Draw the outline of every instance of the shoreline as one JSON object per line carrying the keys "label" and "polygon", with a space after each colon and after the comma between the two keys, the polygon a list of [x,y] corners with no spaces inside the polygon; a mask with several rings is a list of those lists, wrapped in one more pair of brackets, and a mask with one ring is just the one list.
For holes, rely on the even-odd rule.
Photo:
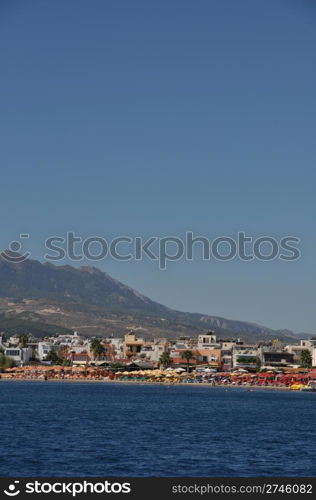
{"label": "shoreline", "polygon": [[47,380],[35,378],[0,378],[0,382],[35,382],[48,383],[52,382],[63,383],[89,383],[108,384],[142,386],[165,386],[169,388],[176,386],[186,386],[203,387],[213,389],[221,388],[224,389],[236,389],[234,388],[244,389],[248,392],[259,390],[289,391],[294,392],[303,392],[298,390],[292,390],[288,387],[282,386],[279,387],[275,386],[259,386],[253,385],[221,384],[215,385],[207,383],[198,383],[194,382],[190,383],[178,382],[180,383],[152,382],[122,381],[118,380],[96,379],[92,380],[86,379],[47,379]]}

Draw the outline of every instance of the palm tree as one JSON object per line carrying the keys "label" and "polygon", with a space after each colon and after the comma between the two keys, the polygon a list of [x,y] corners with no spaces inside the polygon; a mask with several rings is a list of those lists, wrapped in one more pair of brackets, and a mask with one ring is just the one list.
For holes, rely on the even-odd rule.
{"label": "palm tree", "polygon": [[182,351],[181,357],[184,361],[185,359],[187,363],[187,373],[189,373],[189,368],[190,360],[195,358],[194,357],[193,352],[191,350],[187,350],[183,352]]}
{"label": "palm tree", "polygon": [[90,347],[94,355],[94,358],[97,359],[105,352],[105,349],[101,342],[101,340],[96,338],[93,338],[90,343]]}
{"label": "palm tree", "polygon": [[301,367],[306,368],[311,368],[312,366],[312,357],[310,352],[308,349],[304,349],[301,353],[300,363]]}
{"label": "palm tree", "polygon": [[164,351],[161,355],[159,359],[159,363],[165,368],[171,365],[172,364],[172,360],[170,356],[170,352],[168,351]]}

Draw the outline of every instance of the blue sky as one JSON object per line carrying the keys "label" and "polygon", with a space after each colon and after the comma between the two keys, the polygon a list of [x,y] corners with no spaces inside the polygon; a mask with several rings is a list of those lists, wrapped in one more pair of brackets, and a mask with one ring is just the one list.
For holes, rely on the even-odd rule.
{"label": "blue sky", "polygon": [[288,235],[300,236],[302,256],[298,262],[204,262],[198,257],[192,262],[174,262],[162,273],[155,262],[116,262],[107,258],[97,266],[153,299],[182,310],[202,312],[261,323],[271,327],[316,333],[315,320],[315,169],[316,9],[313,1],[267,0],[180,0],[152,2],[136,0],[55,0],[3,1],[0,6],[1,196],[0,248],[4,248],[21,233],[31,233],[27,245],[35,258],[43,258],[45,237],[72,230],[82,237],[97,235],[107,238],[126,234],[132,236],[182,236],[189,230],[212,239],[224,235],[235,237],[239,230],[253,236],[270,235],[278,239]]}

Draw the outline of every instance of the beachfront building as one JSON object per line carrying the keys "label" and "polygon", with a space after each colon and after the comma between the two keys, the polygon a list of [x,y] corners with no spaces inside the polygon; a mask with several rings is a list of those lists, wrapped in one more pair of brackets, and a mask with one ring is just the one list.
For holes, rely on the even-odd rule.
{"label": "beachfront building", "polygon": [[17,365],[21,366],[29,362],[32,356],[32,348],[28,347],[25,348],[13,346],[14,347],[8,347],[4,349],[4,355],[14,360]]}
{"label": "beachfront building", "polygon": [[301,363],[301,356],[303,351],[309,350],[311,353],[312,355],[312,348],[307,347],[300,345],[287,345],[284,350],[289,353],[293,354],[293,363],[297,365],[300,365]]}
{"label": "beachfront building", "polygon": [[106,339],[106,343],[111,345],[114,350],[114,359],[117,360],[121,359],[123,350],[123,343],[124,343],[122,338],[111,338],[113,337]]}
{"label": "beachfront building", "polygon": [[222,362],[222,353],[220,348],[208,348],[204,349],[197,349],[195,352],[196,360],[196,364],[198,365],[202,364],[219,371],[221,370]]}
{"label": "beachfront building", "polygon": [[148,360],[153,363],[157,364],[159,361],[159,359],[163,353],[169,350],[169,343],[167,339],[160,339],[156,340],[152,342],[146,342],[142,347],[140,352],[140,356]]}
{"label": "beachfront building", "polygon": [[101,364],[107,361],[115,361],[115,347],[111,344],[106,343],[102,343],[104,351],[96,356],[91,347],[90,341],[85,345],[80,346],[75,345],[67,348],[66,355],[68,361],[75,365],[86,364]]}
{"label": "beachfront building", "polygon": [[289,352],[283,351],[274,351],[263,351],[261,357],[262,363],[261,368],[270,368],[291,367],[295,365],[294,358],[294,354]]}
{"label": "beachfront building", "polygon": [[227,371],[231,371],[233,367],[233,350],[234,346],[239,345],[243,345],[243,342],[238,339],[239,340],[222,340],[220,341],[221,349],[222,371],[227,372]]}
{"label": "beachfront building", "polygon": [[316,368],[316,345],[314,348],[313,346],[312,355],[312,366]]}
{"label": "beachfront building", "polygon": [[198,336],[197,348],[200,349],[205,349],[210,348],[219,347],[219,344],[218,344],[216,335],[212,332],[209,332],[209,333],[201,335]]}
{"label": "beachfront building", "polygon": [[221,367],[223,372],[227,372],[231,370],[233,366],[233,360],[232,353],[232,349],[223,349],[222,347],[221,352],[222,365]]}
{"label": "beachfront building", "polygon": [[[172,361],[172,367],[178,367],[185,368],[188,366],[194,368],[197,366],[203,365],[220,371],[222,362],[221,355],[221,349],[219,348],[192,349],[185,348],[178,349],[171,349],[170,354]],[[183,353],[189,350],[192,352],[192,358],[188,360],[182,358]]]}
{"label": "beachfront building", "polygon": [[233,369],[237,369],[256,370],[260,362],[261,354],[260,348],[255,345],[249,344],[247,345],[234,345],[232,351],[232,359]]}
{"label": "beachfront building", "polygon": [[295,344],[291,344],[286,346],[284,350],[289,353],[293,354],[294,356],[294,361],[293,361],[296,365],[300,365],[301,363],[301,358],[302,352],[308,350],[311,354],[313,357],[313,352],[316,347],[316,339],[314,338],[310,338],[312,339],[307,339],[301,340],[299,345]]}
{"label": "beachfront building", "polygon": [[[103,359],[101,360],[111,361],[115,361],[116,359],[116,352],[115,345],[114,345],[111,343],[107,342],[103,342],[102,345],[104,349],[104,352],[101,357]],[[100,356],[99,359],[100,361]]]}
{"label": "beachfront building", "polygon": [[306,349],[309,349],[311,352],[312,354],[312,350],[316,347],[316,338],[312,337],[311,339],[306,340],[302,340],[300,341],[300,345]]}
{"label": "beachfront building", "polygon": [[47,357],[50,352],[55,350],[56,352],[56,347],[54,346],[52,342],[38,342],[36,352],[36,358],[40,361],[45,361]]}
{"label": "beachfront building", "polygon": [[145,344],[144,339],[140,338],[137,338],[135,334],[131,331],[130,333],[124,336],[124,340],[122,348],[122,354],[124,359],[139,356],[140,353],[144,344]]}
{"label": "beachfront building", "polygon": [[77,353],[73,351],[71,352],[70,352],[68,356],[68,360],[74,365],[86,365],[90,363],[91,359],[91,358],[87,352],[83,352]]}
{"label": "beachfront building", "polygon": [[[194,369],[197,363],[196,350],[185,348],[174,348],[170,350],[170,355],[172,362],[172,367],[179,368],[185,368],[189,367]],[[182,356],[183,353],[189,350],[192,352],[192,356],[193,357],[188,360],[183,359]]]}

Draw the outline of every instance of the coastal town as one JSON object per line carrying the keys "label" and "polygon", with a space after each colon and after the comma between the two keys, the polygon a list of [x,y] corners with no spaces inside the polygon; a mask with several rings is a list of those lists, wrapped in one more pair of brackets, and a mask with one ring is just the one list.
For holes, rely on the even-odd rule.
{"label": "coastal town", "polygon": [[86,337],[76,332],[72,334],[57,334],[39,339],[26,334],[9,336],[0,333],[0,377],[4,380],[16,379],[63,380],[95,380],[129,382],[180,383],[202,383],[216,385],[227,385],[288,388],[300,390],[316,391],[316,338],[303,339],[297,344],[284,345],[278,340],[260,342],[256,344],[246,344],[240,339],[219,339],[213,331],[193,337],[181,337],[175,340],[165,339],[148,340],[138,336],[132,331],[119,338]]}

